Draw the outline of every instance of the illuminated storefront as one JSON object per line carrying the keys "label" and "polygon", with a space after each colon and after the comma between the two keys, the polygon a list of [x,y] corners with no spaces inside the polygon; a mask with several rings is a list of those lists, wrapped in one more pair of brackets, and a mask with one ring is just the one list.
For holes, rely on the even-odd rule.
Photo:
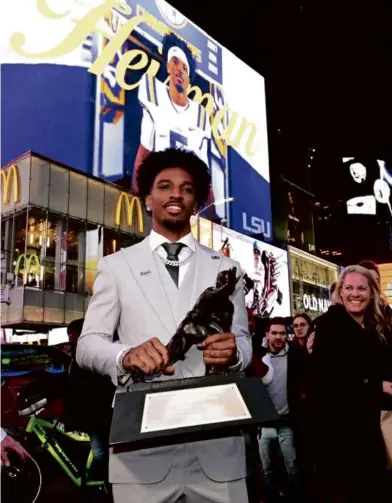
{"label": "illuminated storefront", "polygon": [[98,260],[103,256],[140,241],[151,229],[150,219],[138,198],[114,185],[76,171],[36,154],[27,153],[1,170],[2,225],[1,250],[2,254],[1,273],[2,297],[2,309],[1,318],[3,326],[57,326],[67,324],[73,319],[84,316],[92,291]]}
{"label": "illuminated storefront", "polygon": [[377,264],[380,272],[380,276],[381,290],[390,306],[392,307],[392,263],[387,263],[383,264]]}
{"label": "illuminated storefront", "polygon": [[289,247],[289,255],[291,278],[291,294],[292,310],[293,314],[306,313],[313,319],[327,311],[330,304],[329,295],[329,288],[332,283],[337,280],[338,274],[338,266],[293,247]]}

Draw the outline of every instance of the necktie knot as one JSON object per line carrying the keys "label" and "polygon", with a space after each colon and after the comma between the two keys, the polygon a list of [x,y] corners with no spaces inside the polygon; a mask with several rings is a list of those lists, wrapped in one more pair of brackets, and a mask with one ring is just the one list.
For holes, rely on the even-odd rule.
{"label": "necktie knot", "polygon": [[164,243],[162,245],[165,250],[167,254],[167,259],[170,260],[178,260],[178,258],[180,251],[186,246],[182,243]]}

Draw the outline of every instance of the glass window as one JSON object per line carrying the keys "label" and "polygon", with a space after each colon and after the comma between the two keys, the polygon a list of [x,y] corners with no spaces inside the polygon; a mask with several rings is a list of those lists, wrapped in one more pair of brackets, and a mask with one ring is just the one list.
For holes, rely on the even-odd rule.
{"label": "glass window", "polygon": [[[44,274],[44,288],[51,290],[61,290],[61,280],[62,278],[60,269],[62,261],[62,257],[61,250],[64,249],[64,238],[66,238],[66,229],[64,229],[64,219],[59,215],[49,212],[47,222],[47,229],[45,246],[46,248],[46,252]],[[63,267],[64,269],[63,274],[65,279],[65,263]]]}
{"label": "glass window", "polygon": [[87,220],[99,224],[103,224],[104,214],[104,184],[95,180],[88,179],[87,208]]}
{"label": "glass window", "polygon": [[84,293],[84,276],[85,258],[86,236],[86,231],[85,222],[69,219],[68,218],[66,251],[66,283],[65,287],[66,291],[74,293]]}
{"label": "glass window", "polygon": [[49,162],[33,156],[31,159],[31,166],[30,189],[30,201],[31,203],[45,208],[48,207],[49,201],[49,190],[50,166]]}
{"label": "glass window", "polygon": [[10,264],[11,256],[12,242],[11,240],[12,236],[13,218],[2,219],[1,226],[1,231],[0,235],[1,239],[1,283],[4,284],[6,283],[6,274],[12,271],[12,268]]}
{"label": "glass window", "polygon": [[64,168],[51,164],[50,167],[50,175],[49,180],[50,184],[49,189],[49,209],[65,214],[68,212],[69,184],[69,171]]}
{"label": "glass window", "polygon": [[77,174],[73,172],[70,172],[70,186],[69,205],[69,209],[68,211],[69,215],[78,218],[85,220],[87,211],[87,177],[83,175]]}
{"label": "glass window", "polygon": [[46,210],[35,208],[31,208],[28,212],[27,220],[26,251],[26,271],[27,275],[25,285],[32,287],[43,288],[45,272],[45,263],[47,243],[47,215]]}
{"label": "glass window", "polygon": [[92,296],[93,290],[93,286],[95,279],[98,262],[103,255],[103,240],[104,230],[102,226],[95,226],[87,222],[86,227],[86,234],[85,257],[85,293]]}
{"label": "glass window", "polygon": [[14,223],[14,238],[13,261],[13,267],[15,287],[19,287],[24,285],[27,278],[26,261],[26,246],[27,224],[27,213],[25,212],[15,216]]}
{"label": "glass window", "polygon": [[120,238],[121,232],[110,229],[105,228],[104,231],[104,241],[103,248],[104,256],[106,256],[116,252],[120,250],[121,246],[120,245]]}

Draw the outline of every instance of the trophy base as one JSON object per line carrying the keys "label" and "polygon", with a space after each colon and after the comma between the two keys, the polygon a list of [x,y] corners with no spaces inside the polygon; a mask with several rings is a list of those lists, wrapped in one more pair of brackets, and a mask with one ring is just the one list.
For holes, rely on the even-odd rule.
{"label": "trophy base", "polygon": [[262,424],[277,420],[278,415],[259,377],[246,378],[244,373],[231,373],[231,374],[131,384],[127,387],[128,392],[118,393],[116,397],[109,441],[111,445],[129,444],[135,448],[142,448],[177,443],[238,435],[248,426]]}

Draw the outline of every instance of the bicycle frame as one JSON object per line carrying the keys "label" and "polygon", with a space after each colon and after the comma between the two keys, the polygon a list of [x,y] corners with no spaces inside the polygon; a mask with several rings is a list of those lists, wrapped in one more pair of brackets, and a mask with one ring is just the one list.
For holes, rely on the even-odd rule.
{"label": "bicycle frame", "polygon": [[104,481],[93,480],[89,480],[89,477],[94,457],[92,451],[90,450],[84,471],[82,472],[75,466],[54,437],[50,435],[50,431],[53,430],[78,442],[89,442],[90,438],[87,434],[75,432],[66,432],[55,422],[51,422],[32,416],[29,421],[26,428],[26,432],[35,434],[40,441],[42,448],[46,450],[55,460],[67,475],[77,487],[86,486],[100,486],[104,485]]}

